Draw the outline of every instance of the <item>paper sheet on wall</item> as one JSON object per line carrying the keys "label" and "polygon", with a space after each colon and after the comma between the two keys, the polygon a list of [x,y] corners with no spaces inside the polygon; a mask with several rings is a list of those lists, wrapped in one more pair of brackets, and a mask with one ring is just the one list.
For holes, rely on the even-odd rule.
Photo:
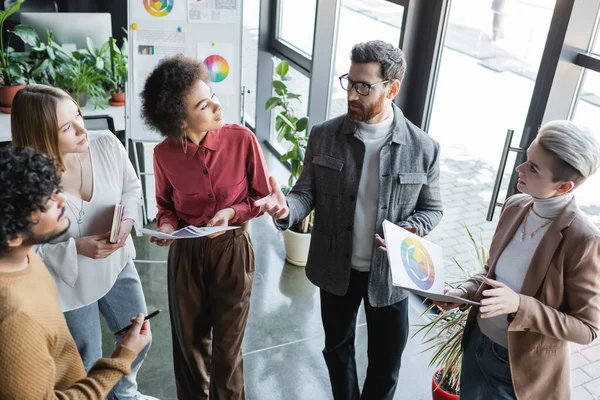
{"label": "paper sheet on wall", "polygon": [[236,93],[233,77],[233,73],[234,68],[239,68],[239,66],[234,64],[235,62],[233,47],[233,43],[208,42],[204,43],[197,43],[197,59],[205,64],[209,72],[210,84],[217,97],[221,94],[226,95],[230,95]]}
{"label": "paper sheet on wall", "polygon": [[386,220],[383,224],[387,250],[387,254],[394,286],[398,286],[419,295],[433,300],[466,304],[479,304],[479,303],[453,296],[444,295],[444,289],[445,285],[443,255],[441,247],[417,236]]}
{"label": "paper sheet on wall", "polygon": [[135,70],[133,75],[134,99],[134,103],[136,107],[141,107],[141,101],[140,94],[142,91],[147,77],[154,68],[167,57],[185,52],[185,43],[186,37],[185,32],[179,32],[175,30],[138,30],[133,31],[135,66]]}
{"label": "paper sheet on wall", "polygon": [[146,20],[159,21],[186,21],[186,0],[130,0],[132,3],[130,9],[130,21],[135,22]]}
{"label": "paper sheet on wall", "polygon": [[240,6],[240,0],[188,0],[188,21],[192,23],[234,23],[239,20]]}

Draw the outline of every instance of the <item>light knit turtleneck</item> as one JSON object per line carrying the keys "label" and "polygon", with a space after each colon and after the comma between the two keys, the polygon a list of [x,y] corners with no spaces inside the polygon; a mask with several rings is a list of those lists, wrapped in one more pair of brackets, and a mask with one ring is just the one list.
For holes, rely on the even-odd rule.
{"label": "light knit turtleneck", "polygon": [[[558,216],[565,207],[573,198],[572,192],[563,195],[545,199],[534,198],[532,209],[516,231],[513,237],[498,259],[495,270],[495,280],[502,282],[519,294],[534,253],[550,225],[548,221]],[[493,341],[506,348],[508,347],[507,334],[508,323],[506,314],[482,320],[479,313],[477,317],[481,331]],[[525,223],[525,239],[522,240],[523,227]],[[529,236],[534,233],[533,237]]]}
{"label": "light knit turtleneck", "polygon": [[363,142],[365,146],[365,153],[361,173],[354,218],[353,233],[353,242],[351,264],[352,268],[361,271],[369,271],[374,244],[375,227],[378,208],[379,190],[380,152],[383,147],[391,138],[391,127],[394,119],[393,113],[381,123],[369,124],[359,121],[357,130],[358,136]]}

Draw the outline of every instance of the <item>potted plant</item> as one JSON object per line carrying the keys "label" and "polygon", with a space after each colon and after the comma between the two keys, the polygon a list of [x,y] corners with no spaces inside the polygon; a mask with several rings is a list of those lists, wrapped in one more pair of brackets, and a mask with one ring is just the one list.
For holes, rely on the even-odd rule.
{"label": "potted plant", "polygon": [[71,63],[62,65],[60,73],[57,77],[58,79],[58,86],[71,94],[81,107],[85,106],[89,100],[93,103],[94,108],[107,108],[107,95],[103,85],[104,75],[94,67],[89,65],[80,59],[76,59]]}
{"label": "potted plant", "polygon": [[[275,68],[276,75],[272,82],[275,95],[266,101],[265,111],[275,110],[275,125],[278,141],[285,140],[291,144],[288,150],[280,159],[290,164],[291,173],[286,186],[282,187],[282,191],[287,194],[302,172],[305,152],[308,139],[307,131],[308,117],[297,118],[290,102],[294,100],[300,101],[301,95],[290,92],[283,80],[288,80],[289,63],[283,59]],[[306,266],[314,217],[313,211],[308,216],[297,224],[291,227],[283,233],[286,252],[286,260],[295,266]]]}
{"label": "potted plant", "polygon": [[126,42],[126,38],[120,50],[116,44],[116,41],[112,36],[109,40],[109,58],[107,80],[107,85],[111,95],[109,102],[112,106],[123,106],[125,103],[125,86],[128,76],[127,40]]}
{"label": "potted plant", "polygon": [[0,70],[2,77],[2,84],[0,87],[0,111],[6,113],[10,113],[12,102],[17,91],[24,87],[26,82],[25,73],[27,67],[25,59],[20,53],[17,53],[9,46],[13,33],[18,35],[22,25],[18,25],[10,34],[5,47],[4,42],[4,23],[7,18],[19,10],[24,0],[18,0],[5,10],[0,10]]}
{"label": "potted plant", "polygon": [[[433,312],[438,307],[433,304],[425,310],[421,316],[425,318],[428,322],[418,325],[418,329],[413,336],[424,332],[423,343],[426,347],[424,351],[435,350],[428,366],[437,368],[432,378],[432,400],[459,400],[460,388],[460,374],[462,359],[462,344],[463,334],[468,315],[469,309],[457,308],[446,311],[442,310],[438,313]],[[468,228],[466,228],[470,240],[474,247],[478,269],[482,270],[487,262],[488,254],[482,242],[478,244]],[[461,273],[460,283],[472,275],[454,258],[454,262]]]}
{"label": "potted plant", "polygon": [[39,83],[54,86],[58,85],[57,75],[62,66],[66,64],[72,64],[74,60],[73,56],[53,40],[53,36],[51,31],[47,30],[48,43],[42,42],[38,34],[33,28],[27,26],[23,26],[23,32],[19,36],[23,41],[31,47],[30,51],[25,53],[30,67],[27,73],[27,78],[29,83]]}

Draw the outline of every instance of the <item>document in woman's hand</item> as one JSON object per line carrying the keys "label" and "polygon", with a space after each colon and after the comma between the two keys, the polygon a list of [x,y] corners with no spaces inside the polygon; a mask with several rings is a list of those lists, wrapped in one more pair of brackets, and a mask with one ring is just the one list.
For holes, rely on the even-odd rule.
{"label": "document in woman's hand", "polygon": [[208,236],[220,232],[240,228],[240,226],[224,226],[204,227],[200,227],[188,226],[181,229],[175,231],[170,234],[168,234],[154,230],[147,229],[143,228],[140,230],[142,234],[155,237],[161,239],[175,239],[192,238]]}

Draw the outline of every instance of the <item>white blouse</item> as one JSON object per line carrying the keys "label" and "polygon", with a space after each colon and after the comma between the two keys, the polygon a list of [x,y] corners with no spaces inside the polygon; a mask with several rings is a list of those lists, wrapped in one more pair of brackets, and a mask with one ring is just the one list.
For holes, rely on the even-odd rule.
{"label": "white blouse", "polygon": [[[93,192],[89,203],[67,193],[66,213],[71,222],[69,230],[48,244],[36,246],[35,250],[45,263],[54,279],[59,293],[61,307],[63,312],[77,309],[90,304],[102,298],[113,286],[120,272],[126,265],[130,258],[135,258],[135,249],[131,237],[127,238],[126,245],[104,259],[93,259],[77,254],[75,239],[85,236],[104,234],[111,229],[114,206],[120,203],[124,205],[124,219],[132,218],[138,228],[141,223],[141,185],[122,145],[110,131],[89,131],[88,135],[93,177]],[[84,214],[80,225],[76,222],[82,203]]]}

